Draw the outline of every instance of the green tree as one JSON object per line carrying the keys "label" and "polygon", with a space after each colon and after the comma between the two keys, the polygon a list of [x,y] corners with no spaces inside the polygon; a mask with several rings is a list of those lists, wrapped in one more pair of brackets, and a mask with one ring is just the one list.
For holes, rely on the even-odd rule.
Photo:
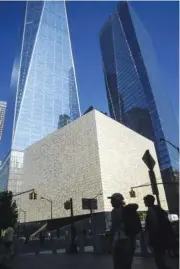
{"label": "green tree", "polygon": [[145,221],[146,219],[147,212],[139,212],[140,219],[141,221]]}
{"label": "green tree", "polygon": [[18,216],[18,212],[16,202],[17,201],[13,200],[13,196],[12,192],[6,191],[2,191],[4,192],[0,192],[0,230],[5,229],[10,226],[13,226],[17,221]]}

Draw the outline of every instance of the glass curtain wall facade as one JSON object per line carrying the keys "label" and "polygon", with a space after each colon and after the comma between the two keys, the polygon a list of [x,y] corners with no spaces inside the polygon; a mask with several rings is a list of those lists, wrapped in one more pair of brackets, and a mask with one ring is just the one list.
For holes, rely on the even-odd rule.
{"label": "glass curtain wall facade", "polygon": [[3,101],[0,101],[0,144],[1,142],[3,132],[4,122],[5,114],[7,103]]}
{"label": "glass curtain wall facade", "polygon": [[[17,190],[17,185],[11,188],[15,181],[11,182],[9,178],[13,169],[14,172],[14,161],[16,158],[16,163],[22,163],[22,157],[21,152],[34,143],[56,130],[59,126],[59,118],[63,115],[67,115],[69,122],[74,120],[81,116],[79,101],[74,64],[68,22],[65,3],[64,1],[31,1],[26,3],[23,30],[21,36],[21,44],[15,59],[12,76],[11,86],[13,94],[16,92],[16,96],[13,100],[13,110],[11,107],[11,115],[13,113],[13,122],[11,138],[12,140],[10,148],[10,168],[4,169],[3,176],[6,170],[6,177],[9,189]],[[4,175],[3,178],[3,186],[7,185],[4,181]]]}
{"label": "glass curtain wall facade", "polygon": [[26,11],[20,64],[15,113],[14,124],[13,141],[12,148],[18,150],[22,150],[51,133],[58,128],[59,116],[64,114],[69,116],[72,121],[80,116],[80,109],[75,74],[71,45],[65,4],[63,1],[53,2],[50,1],[46,2],[27,2]]}
{"label": "glass curtain wall facade", "polygon": [[[178,130],[170,103],[168,99],[166,91],[161,79],[161,76],[151,40],[143,25],[127,2],[121,2],[117,7],[116,11],[112,14],[100,32],[100,43],[103,65],[106,88],[109,107],[111,117],[151,140],[155,142],[156,151],[164,182],[173,182],[173,176],[172,169],[178,169],[179,165],[178,160],[172,152],[172,148],[165,142],[160,140],[164,138],[170,140],[173,144],[178,144]],[[168,201],[172,200],[172,190],[169,194],[169,189],[173,189],[172,185],[167,187],[165,186],[166,194]]]}

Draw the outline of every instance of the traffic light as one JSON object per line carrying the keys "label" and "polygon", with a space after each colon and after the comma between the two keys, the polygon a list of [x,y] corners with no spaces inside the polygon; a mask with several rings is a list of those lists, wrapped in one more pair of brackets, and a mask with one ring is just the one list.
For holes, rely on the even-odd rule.
{"label": "traffic light", "polygon": [[37,200],[37,193],[34,192],[34,200]]}
{"label": "traffic light", "polygon": [[33,198],[33,193],[32,191],[29,195],[29,199],[32,200]]}
{"label": "traffic light", "polygon": [[136,196],[136,194],[134,190],[132,188],[131,191],[128,193],[130,193],[130,197],[135,198]]}
{"label": "traffic light", "polygon": [[71,202],[69,200],[64,203],[64,207],[67,211],[68,210],[71,208]]}

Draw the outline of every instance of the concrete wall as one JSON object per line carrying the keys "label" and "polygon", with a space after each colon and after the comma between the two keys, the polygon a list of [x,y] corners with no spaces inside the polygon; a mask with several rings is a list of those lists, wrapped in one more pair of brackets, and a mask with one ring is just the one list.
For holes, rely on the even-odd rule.
{"label": "concrete wall", "polygon": [[[162,182],[157,157],[155,150],[154,143],[121,124],[98,112],[96,112],[96,122],[98,142],[100,157],[101,171],[103,190],[105,211],[111,210],[111,206],[107,196],[109,196],[115,192],[119,192],[123,194],[127,203],[138,203],[140,211],[146,210],[144,205],[143,198],[146,194],[152,194],[152,190],[151,187],[145,187],[136,189],[136,198],[130,198],[129,192],[131,187],[140,185],[150,183],[148,169],[142,160],[142,157],[148,148],[156,163],[154,170],[158,181],[158,182]],[[160,197],[163,207],[167,210],[167,205],[163,186],[159,184]]]}
{"label": "concrete wall", "polygon": [[[24,154],[24,173],[22,178],[23,184],[23,190],[34,188],[38,195],[38,200],[28,200],[28,195],[24,195],[21,199],[21,209],[27,211],[26,221],[32,221],[50,218],[50,204],[44,200],[40,200],[41,195],[53,200],[53,218],[68,216],[71,212],[64,210],[64,202],[68,199],[72,197],[74,206],[74,214],[79,215],[88,212],[82,210],[82,198],[92,198],[97,196],[99,212],[111,210],[110,202],[106,198],[114,192],[122,192],[125,197],[127,203],[132,202],[137,202],[140,206],[140,210],[144,210],[142,198],[146,194],[151,192],[151,188],[142,188],[137,190],[137,198],[131,199],[129,196],[130,187],[149,182],[148,172],[147,168],[141,159],[146,149],[149,149],[155,159],[157,160],[153,143],[120,124],[97,111],[93,111],[73,122],[36,143],[27,149]],[[155,171],[158,179],[160,179],[160,174],[158,164]],[[163,202],[165,196],[161,189],[161,197]]]}
{"label": "concrete wall", "polygon": [[[94,112],[84,116],[52,134],[28,148],[25,152],[24,161],[23,190],[34,188],[37,190],[38,197],[38,201],[29,201],[27,195],[23,196],[23,210],[27,210],[27,220],[37,220],[50,218],[50,204],[44,200],[40,200],[40,195],[53,200],[53,217],[57,218],[65,216],[69,216],[70,212],[64,209],[64,202],[68,199],[72,197],[74,206],[74,214],[79,215],[77,214],[89,213],[82,210],[82,198],[92,198],[102,191],[102,187],[99,160],[98,146],[96,133],[95,116]],[[104,211],[104,206],[102,197],[99,197],[98,203],[99,211]]]}

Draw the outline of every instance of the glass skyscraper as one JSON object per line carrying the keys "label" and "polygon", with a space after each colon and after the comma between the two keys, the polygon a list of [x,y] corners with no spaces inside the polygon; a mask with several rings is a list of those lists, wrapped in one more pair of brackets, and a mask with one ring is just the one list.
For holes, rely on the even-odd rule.
{"label": "glass skyscraper", "polygon": [[1,144],[1,140],[3,132],[4,122],[5,114],[7,103],[3,101],[0,101],[0,142]]}
{"label": "glass skyscraper", "polygon": [[[119,3],[116,10],[109,18],[103,27],[100,32],[100,43],[108,102],[111,117],[144,136],[154,141],[162,176],[164,183],[174,181],[173,173],[173,169],[179,169],[178,158],[176,158],[171,146],[161,139],[166,138],[178,146],[178,130],[173,113],[160,72],[151,40],[146,30],[137,16],[129,4],[123,1]],[[174,185],[164,185],[169,206],[174,208],[172,197],[174,190]]]}
{"label": "glass skyscraper", "polygon": [[19,192],[18,181],[14,175],[23,169],[23,156],[22,152],[29,146],[61,127],[63,127],[63,120],[60,127],[59,120],[65,115],[68,119],[68,122],[72,121],[81,116],[77,85],[71,45],[70,35],[66,10],[66,6],[64,1],[31,1],[26,3],[23,29],[21,37],[21,43],[17,51],[14,64],[12,76],[11,87],[12,93],[16,93],[11,110],[13,113],[13,119],[11,141],[9,150],[10,152],[2,165],[0,184],[1,188],[7,187],[15,192]]}
{"label": "glass skyscraper", "polygon": [[54,2],[49,1],[45,2],[27,2],[22,45],[20,59],[16,103],[15,110],[13,139],[12,148],[18,150],[22,150],[57,129],[60,115],[68,115],[72,121],[80,116],[80,112],[78,96],[72,52],[66,10],[64,1],[60,1]]}

